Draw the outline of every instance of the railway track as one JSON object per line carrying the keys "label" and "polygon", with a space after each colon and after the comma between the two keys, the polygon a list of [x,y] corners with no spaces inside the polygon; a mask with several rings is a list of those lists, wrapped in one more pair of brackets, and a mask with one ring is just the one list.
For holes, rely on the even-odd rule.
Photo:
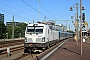
{"label": "railway track", "polygon": [[14,40],[12,41],[4,41],[0,42],[0,48],[2,48],[12,46],[17,45],[24,44],[24,40]]}
{"label": "railway track", "polygon": [[10,56],[8,56],[7,51],[3,51],[0,55],[0,60],[24,60],[22,59],[26,60],[28,58],[32,58],[38,54],[34,53],[36,54],[32,53],[34,54],[24,54],[23,50],[24,52],[24,47],[22,46],[23,47],[12,48],[10,51]]}
{"label": "railway track", "polygon": [[[61,47],[64,43],[68,41],[70,39],[64,40],[52,47],[39,54],[34,55],[36,54],[25,54],[18,57],[13,60],[22,60],[22,59],[25,60],[29,60],[27,59],[32,60],[40,60],[38,59],[43,60],[44,60],[56,50]],[[26,59],[24,59],[24,58],[25,58]]]}
{"label": "railway track", "polygon": [[25,41],[23,40],[12,40],[10,41],[1,41],[0,44],[12,43],[14,43],[18,41],[19,42]]}
{"label": "railway track", "polygon": [[[19,46],[21,47],[11,48],[10,51],[9,57],[7,51],[5,50],[0,53],[0,60],[13,60],[11,59],[15,57],[12,57],[16,54],[18,56],[17,54],[19,54],[17,53],[21,54],[19,53],[23,54],[24,46]],[[23,53],[21,53],[21,52],[22,52]]]}
{"label": "railway track", "polygon": [[70,39],[66,39],[68,40],[64,40],[54,46],[42,53],[31,59],[32,60],[37,60],[37,58],[40,60],[44,60],[57,50],[59,48],[66,42]]}
{"label": "railway track", "polygon": [[16,51],[25,49],[24,48],[24,40],[14,40],[10,41],[1,41],[0,44],[0,59],[3,57],[7,57],[7,48],[10,48],[10,55],[13,55],[11,54],[15,52]]}
{"label": "railway track", "polygon": [[22,55],[12,60],[25,60],[30,59],[38,55],[36,54],[22,54]]}
{"label": "railway track", "polygon": [[[12,48],[11,47],[10,52],[13,52],[19,50],[24,49],[24,46],[19,46],[21,47]],[[7,54],[7,50],[2,50],[0,53],[0,55],[2,55]]]}
{"label": "railway track", "polygon": [[[12,60],[16,59],[14,60],[20,59],[20,57],[24,57],[30,55],[31,57],[30,58],[34,56],[36,54],[24,54],[23,50],[24,52],[24,40],[15,40],[13,41],[4,41],[0,42],[1,46],[0,44],[0,60]],[[7,48],[10,48],[10,53],[8,58]],[[14,56],[15,54],[16,56],[17,57]],[[18,53],[18,51],[19,51],[19,52]]]}
{"label": "railway track", "polygon": [[[7,57],[7,52],[3,51],[2,54],[0,54],[1,57],[0,59],[2,59],[2,60],[22,60],[23,59],[23,60],[28,60],[29,59],[29,60],[39,60],[39,59],[42,59],[42,60],[45,59],[47,56],[51,55],[55,51],[55,49],[57,49],[60,48],[67,40],[64,40],[54,46],[51,47],[52,47],[39,54],[38,53],[24,54],[23,50],[24,51],[24,47],[22,46],[21,47],[13,48],[11,49],[10,54],[11,54],[11,56]],[[4,57],[2,58],[2,56]],[[53,52],[50,51],[53,51]],[[46,55],[48,55],[46,56]],[[4,55],[4,56],[3,56]],[[3,59],[4,58],[4,59]]]}

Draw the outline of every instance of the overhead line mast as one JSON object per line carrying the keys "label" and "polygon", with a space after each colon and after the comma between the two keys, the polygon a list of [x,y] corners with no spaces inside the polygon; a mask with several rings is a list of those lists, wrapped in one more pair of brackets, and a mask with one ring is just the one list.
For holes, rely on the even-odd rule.
{"label": "overhead line mast", "polygon": [[38,22],[40,19],[40,2],[39,4],[40,0],[38,0]]}

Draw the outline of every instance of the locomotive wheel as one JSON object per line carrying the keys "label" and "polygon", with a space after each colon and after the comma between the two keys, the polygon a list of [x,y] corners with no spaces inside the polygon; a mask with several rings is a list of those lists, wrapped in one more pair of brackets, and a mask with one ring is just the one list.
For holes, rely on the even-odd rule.
{"label": "locomotive wheel", "polygon": [[29,53],[32,53],[32,49],[28,49]]}
{"label": "locomotive wheel", "polygon": [[28,53],[28,49],[26,49],[28,48],[24,49],[24,53]]}

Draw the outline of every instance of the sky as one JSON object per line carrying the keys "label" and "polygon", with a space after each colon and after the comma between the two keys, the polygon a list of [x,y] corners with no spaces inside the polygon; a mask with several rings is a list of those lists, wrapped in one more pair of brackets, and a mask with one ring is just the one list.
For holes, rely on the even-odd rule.
{"label": "sky", "polygon": [[[41,21],[47,20],[45,21],[51,20],[56,21],[56,24],[62,24],[66,26],[66,24],[68,29],[69,25],[71,29],[75,29],[73,23],[72,23],[72,19],[74,22],[75,21],[76,5],[77,2],[78,4],[78,16],[80,16],[80,0],[0,0],[0,13],[4,14],[4,18],[5,16],[4,20],[5,22],[3,23],[10,22],[12,21],[12,17],[14,14],[14,21],[17,22],[27,22],[32,23],[34,19],[34,22]],[[90,6],[89,8],[90,4],[90,0],[82,0],[82,6],[84,6],[85,10],[81,12],[85,13],[85,18],[88,23],[89,25],[90,23],[90,13],[89,15],[90,11]],[[73,11],[70,11],[70,7],[73,7]],[[73,19],[72,18],[71,20],[71,16],[74,16]],[[43,18],[46,16],[46,19]],[[90,24],[89,27],[90,29]],[[69,21],[66,21],[67,20]]]}

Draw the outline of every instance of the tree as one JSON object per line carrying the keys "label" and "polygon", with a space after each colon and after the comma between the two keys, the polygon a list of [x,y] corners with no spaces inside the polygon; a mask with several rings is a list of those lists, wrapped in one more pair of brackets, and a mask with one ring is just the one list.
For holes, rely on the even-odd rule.
{"label": "tree", "polygon": [[19,26],[15,26],[14,29],[14,38],[18,38],[19,36],[20,31],[21,33],[21,28]]}
{"label": "tree", "polygon": [[20,32],[22,36],[23,37],[24,37],[25,31],[27,24],[25,23],[21,23],[17,26],[19,26],[21,30],[20,31]]}
{"label": "tree", "polygon": [[8,26],[7,28],[8,38],[12,38],[12,26]]}
{"label": "tree", "polygon": [[[21,37],[25,37],[24,36],[25,29],[27,24],[25,23],[20,23],[18,26],[14,26],[14,38],[19,38],[21,34]],[[7,28],[7,32],[9,36],[8,37],[8,38],[12,38],[12,26],[8,26]]]}
{"label": "tree", "polygon": [[1,39],[5,38],[6,34],[6,27],[4,23],[2,22],[0,22],[0,39]]}

